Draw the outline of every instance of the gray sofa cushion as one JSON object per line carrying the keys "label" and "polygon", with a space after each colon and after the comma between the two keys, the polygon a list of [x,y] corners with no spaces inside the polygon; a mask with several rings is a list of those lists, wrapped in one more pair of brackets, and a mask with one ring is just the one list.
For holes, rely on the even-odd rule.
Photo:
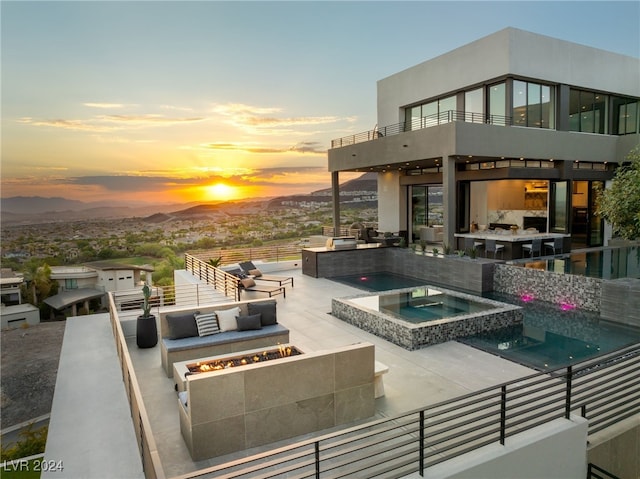
{"label": "gray sofa cushion", "polygon": [[239,331],[258,330],[262,328],[261,321],[261,315],[259,312],[258,314],[239,316],[238,315],[236,319],[238,328]]}
{"label": "gray sofa cushion", "polygon": [[289,330],[280,324],[278,324],[264,327],[258,330],[238,331],[226,331],[214,335],[189,337],[180,339],[173,339],[162,338],[163,345],[168,352],[173,352],[194,349],[205,346],[238,342],[244,340],[259,337],[277,336],[287,332]]}
{"label": "gray sofa cushion", "polygon": [[172,314],[170,313],[166,315],[166,319],[168,327],[167,339],[178,339],[195,336],[198,336],[198,327],[194,316],[201,313],[198,311],[196,312]]}
{"label": "gray sofa cushion", "polygon": [[277,324],[276,301],[271,301],[256,303],[248,303],[247,307],[249,315],[261,314],[261,322],[262,326],[267,326]]}

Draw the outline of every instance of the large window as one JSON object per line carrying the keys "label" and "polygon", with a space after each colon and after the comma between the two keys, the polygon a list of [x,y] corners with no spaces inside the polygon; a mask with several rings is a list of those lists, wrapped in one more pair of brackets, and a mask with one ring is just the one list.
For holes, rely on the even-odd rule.
{"label": "large window", "polygon": [[630,134],[639,132],[638,128],[639,116],[638,118],[639,103],[637,99],[618,97],[613,97],[613,107],[614,111],[612,132],[619,135]]}
{"label": "large window", "polygon": [[553,95],[553,90],[550,86],[529,82],[513,80],[513,124],[517,126],[521,126],[543,128],[555,128],[555,123]]}
{"label": "large window", "polygon": [[574,131],[603,134],[607,134],[607,96],[603,94],[573,89],[570,90],[569,114],[569,125],[570,131]]}
{"label": "large window", "polygon": [[506,124],[506,85],[504,82],[489,86],[488,99],[488,121],[493,124],[504,125]]}
{"label": "large window", "polygon": [[484,123],[483,93],[483,88],[479,88],[474,90],[465,92],[465,121]]}
{"label": "large window", "polygon": [[451,96],[405,109],[406,130],[414,130],[437,125],[443,123],[447,123],[455,120],[455,113],[449,113],[456,111],[456,96]]}

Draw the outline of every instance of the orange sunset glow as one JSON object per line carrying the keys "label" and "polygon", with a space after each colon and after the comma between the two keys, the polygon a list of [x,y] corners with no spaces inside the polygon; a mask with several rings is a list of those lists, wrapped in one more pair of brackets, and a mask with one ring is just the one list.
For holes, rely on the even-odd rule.
{"label": "orange sunset glow", "polygon": [[218,200],[225,201],[239,198],[239,188],[223,183],[216,183],[211,185],[203,187],[209,200]]}

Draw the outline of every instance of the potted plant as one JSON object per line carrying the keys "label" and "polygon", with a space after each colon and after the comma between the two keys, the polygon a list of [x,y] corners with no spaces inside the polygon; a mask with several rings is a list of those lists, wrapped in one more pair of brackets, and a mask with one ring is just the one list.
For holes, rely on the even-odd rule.
{"label": "potted plant", "polygon": [[150,303],[151,289],[148,284],[145,284],[142,289],[143,295],[143,302],[142,306],[143,314],[137,317],[136,338],[137,346],[140,348],[150,348],[155,347],[158,341],[157,328],[155,315],[151,314],[151,307]]}

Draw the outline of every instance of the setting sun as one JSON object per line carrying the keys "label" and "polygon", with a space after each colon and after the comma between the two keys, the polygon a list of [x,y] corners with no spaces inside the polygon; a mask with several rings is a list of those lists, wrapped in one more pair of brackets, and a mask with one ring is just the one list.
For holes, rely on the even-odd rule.
{"label": "setting sun", "polygon": [[223,183],[218,183],[204,187],[208,198],[214,200],[230,200],[236,198],[238,194],[237,188],[228,185]]}

